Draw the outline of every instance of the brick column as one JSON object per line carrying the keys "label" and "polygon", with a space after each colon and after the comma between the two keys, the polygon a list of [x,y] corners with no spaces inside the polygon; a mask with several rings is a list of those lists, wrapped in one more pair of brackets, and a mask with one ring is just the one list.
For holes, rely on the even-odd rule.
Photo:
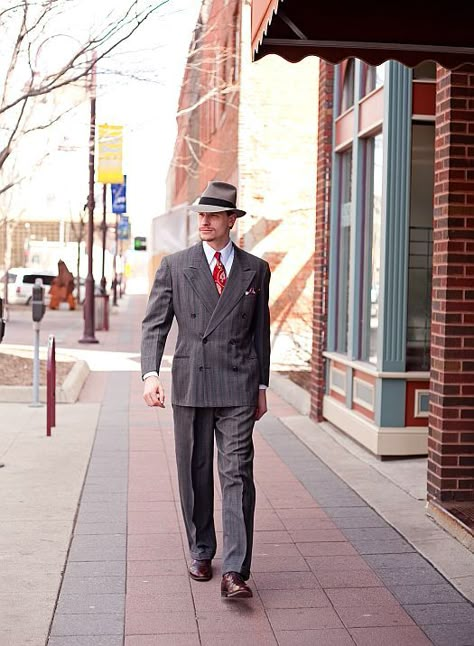
{"label": "brick column", "polygon": [[474,173],[474,74],[462,71],[450,72],[438,67],[435,160],[433,279],[431,359],[431,396],[428,449],[428,498],[435,501],[474,501]]}
{"label": "brick column", "polygon": [[325,364],[322,354],[326,347],[327,309],[327,277],[329,221],[331,178],[332,145],[333,137],[333,96],[334,66],[321,60],[319,74],[318,148],[316,218],[316,230],[314,264],[314,287],[313,324],[311,390],[311,417],[319,422],[322,418],[322,403],[324,394],[325,376]]}

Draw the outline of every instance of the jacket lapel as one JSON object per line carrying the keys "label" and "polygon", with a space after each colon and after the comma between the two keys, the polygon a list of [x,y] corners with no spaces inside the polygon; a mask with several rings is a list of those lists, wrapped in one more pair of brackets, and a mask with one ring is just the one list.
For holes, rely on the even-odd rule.
{"label": "jacket lapel", "polygon": [[234,245],[234,258],[229,276],[228,276],[225,287],[220,297],[219,297],[209,270],[207,272],[210,276],[212,285],[218,301],[204,333],[204,337],[209,335],[226,317],[237,304],[244,295],[245,291],[255,276],[255,271],[248,266],[240,249]]}
{"label": "jacket lapel", "polygon": [[220,299],[214,281],[210,272],[206,257],[201,242],[193,247],[189,266],[183,270],[185,276],[196,293],[210,314],[213,314]]}

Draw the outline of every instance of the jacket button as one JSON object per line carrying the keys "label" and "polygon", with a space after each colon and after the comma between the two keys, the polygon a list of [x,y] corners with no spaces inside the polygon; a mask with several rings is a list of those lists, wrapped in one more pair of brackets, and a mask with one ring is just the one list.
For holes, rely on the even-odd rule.
{"label": "jacket button", "polygon": [[196,318],[196,314],[194,313],[192,313],[191,316],[191,318]]}
{"label": "jacket button", "polygon": [[233,366],[232,369],[233,371],[237,371],[238,370],[237,366]]}
{"label": "jacket button", "polygon": [[235,345],[236,343],[234,339],[232,339],[229,341],[230,345]]}
{"label": "jacket button", "polygon": [[203,371],[203,366],[200,366],[199,369],[199,371]]}
{"label": "jacket button", "polygon": [[205,337],[202,341],[203,344],[207,344],[208,339],[206,338]]}
{"label": "jacket button", "polygon": [[247,314],[245,313],[243,313],[242,316],[243,319],[246,319],[247,318]]}

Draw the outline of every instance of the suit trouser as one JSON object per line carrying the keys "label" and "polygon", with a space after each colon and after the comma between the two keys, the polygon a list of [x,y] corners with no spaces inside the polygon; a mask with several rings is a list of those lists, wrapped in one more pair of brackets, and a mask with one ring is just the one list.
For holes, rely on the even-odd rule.
{"label": "suit trouser", "polygon": [[213,559],[216,551],[216,536],[214,522],[214,480],[213,476],[214,432],[218,454],[217,462],[222,494],[223,549],[222,572],[237,571],[245,578],[249,577],[252,551],[255,502],[255,488],[253,480],[253,464],[254,450],[252,436],[254,424],[255,406],[210,408],[188,407],[173,405],[176,455],[181,504],[191,557],[197,559]]}

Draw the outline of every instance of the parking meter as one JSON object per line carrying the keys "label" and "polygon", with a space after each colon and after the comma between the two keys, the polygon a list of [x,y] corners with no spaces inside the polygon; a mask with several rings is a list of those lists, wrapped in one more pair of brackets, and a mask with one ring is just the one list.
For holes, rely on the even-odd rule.
{"label": "parking meter", "polygon": [[3,300],[4,299],[0,298],[0,344],[3,339],[5,331],[5,321],[3,318]]}
{"label": "parking meter", "polygon": [[32,315],[33,321],[39,323],[42,319],[45,313],[46,308],[44,301],[44,288],[42,285],[42,279],[37,278],[34,285],[32,289]]}

